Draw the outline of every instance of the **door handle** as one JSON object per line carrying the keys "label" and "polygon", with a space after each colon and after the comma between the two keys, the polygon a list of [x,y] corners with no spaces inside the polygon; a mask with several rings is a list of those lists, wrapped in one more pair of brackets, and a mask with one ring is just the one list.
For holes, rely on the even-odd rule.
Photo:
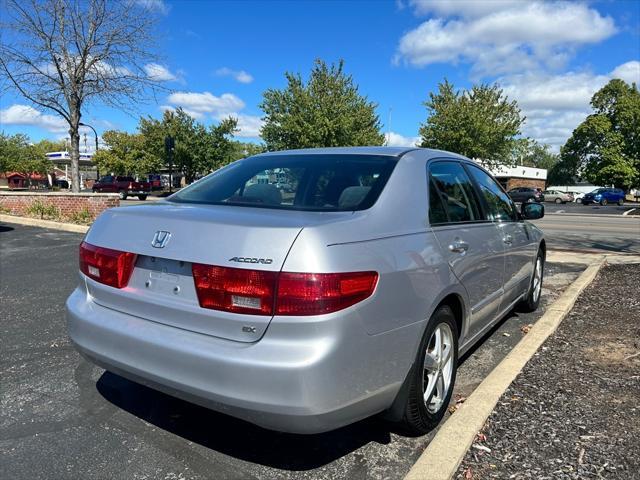
{"label": "door handle", "polygon": [[510,245],[513,243],[513,239],[511,235],[508,234],[503,237],[503,242],[508,245]]}
{"label": "door handle", "polygon": [[454,240],[454,242],[448,247],[451,252],[462,253],[466,252],[469,248],[469,244],[461,240]]}

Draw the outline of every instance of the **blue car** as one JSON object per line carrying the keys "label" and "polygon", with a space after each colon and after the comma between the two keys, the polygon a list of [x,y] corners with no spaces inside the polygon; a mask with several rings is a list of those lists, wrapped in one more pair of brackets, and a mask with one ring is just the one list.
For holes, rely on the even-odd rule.
{"label": "blue car", "polygon": [[619,205],[623,205],[625,197],[624,191],[617,188],[599,188],[585,195],[582,199],[582,204],[585,205],[592,203],[598,203],[604,206],[610,203],[616,203]]}

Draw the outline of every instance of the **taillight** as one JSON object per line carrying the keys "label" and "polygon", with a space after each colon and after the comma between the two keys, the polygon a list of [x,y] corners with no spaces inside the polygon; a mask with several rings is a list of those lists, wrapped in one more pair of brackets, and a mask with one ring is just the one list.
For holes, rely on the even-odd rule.
{"label": "taillight", "polygon": [[135,264],[136,255],[132,253],[119,251],[92,245],[86,242],[82,242],[79,251],[79,262],[81,272],[93,279],[101,283],[117,288],[123,288],[127,285]]}
{"label": "taillight", "polygon": [[193,264],[192,270],[200,306],[204,308],[240,313],[263,315],[289,315],[304,316],[331,313],[351,306],[369,297],[374,291],[379,275],[375,272],[331,273],[312,274],[306,273],[272,272]]}
{"label": "taillight", "polygon": [[277,272],[260,271],[196,264],[192,264],[192,270],[199,302],[201,307],[218,310],[240,313],[264,315],[272,315]]}
{"label": "taillight", "polygon": [[279,278],[275,313],[279,315],[316,315],[329,313],[344,309],[369,297],[374,291],[378,277],[377,272],[329,273],[318,274],[308,273],[292,273],[282,272]]}

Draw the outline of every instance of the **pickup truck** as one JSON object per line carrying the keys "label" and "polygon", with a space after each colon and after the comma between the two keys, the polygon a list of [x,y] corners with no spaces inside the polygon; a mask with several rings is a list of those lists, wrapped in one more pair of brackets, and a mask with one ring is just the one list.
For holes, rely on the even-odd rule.
{"label": "pickup truck", "polygon": [[146,200],[147,197],[151,190],[151,186],[149,182],[139,182],[134,180],[134,178],[126,176],[116,176],[108,175],[103,177],[93,185],[92,189],[94,193],[118,193],[121,200],[125,200],[129,196],[136,196],[141,200]]}

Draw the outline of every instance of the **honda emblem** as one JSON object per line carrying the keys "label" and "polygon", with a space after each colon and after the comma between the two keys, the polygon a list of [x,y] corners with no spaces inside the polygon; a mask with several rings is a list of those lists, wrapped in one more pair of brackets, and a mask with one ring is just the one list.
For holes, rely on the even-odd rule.
{"label": "honda emblem", "polygon": [[167,231],[156,231],[154,235],[153,239],[151,243],[152,247],[157,248],[164,248],[169,241],[171,237],[171,233]]}

